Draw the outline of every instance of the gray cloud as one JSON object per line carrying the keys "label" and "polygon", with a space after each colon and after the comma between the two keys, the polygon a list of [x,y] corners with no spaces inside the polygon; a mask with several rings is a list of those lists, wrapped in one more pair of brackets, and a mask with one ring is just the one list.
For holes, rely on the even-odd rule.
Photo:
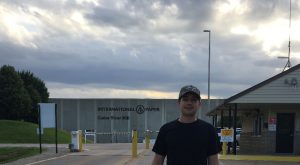
{"label": "gray cloud", "polygon": [[[246,20],[250,19],[254,22],[261,21],[265,21],[271,19],[273,19],[280,15],[280,16],[285,18],[289,18],[289,13],[290,5],[289,1],[283,0],[266,0],[260,1],[254,0],[256,1],[247,1],[249,9],[250,9],[248,13],[247,12]],[[300,6],[298,1],[292,1],[292,14],[293,18],[299,18],[299,8]]]}
{"label": "gray cloud", "polygon": [[[195,84],[200,87],[205,95],[207,87],[208,36],[208,34],[203,32],[204,27],[212,30],[211,69],[212,94],[221,97],[227,97],[264,80],[278,73],[274,68],[281,68],[284,62],[268,55],[262,49],[262,43],[254,40],[251,36],[230,34],[230,30],[235,24],[240,23],[252,28],[257,27],[259,23],[273,19],[281,16],[285,9],[282,1],[247,1],[250,9],[247,13],[239,17],[234,17],[234,12],[219,22],[214,22],[215,16],[214,6],[218,1],[179,1],[164,1],[160,3],[161,9],[154,10],[150,8],[156,1],[129,1],[119,8],[112,2],[105,2],[99,6],[88,3],[78,4],[74,2],[58,3],[47,1],[38,2],[28,1],[25,5],[21,5],[24,12],[33,15],[41,22],[43,29],[39,29],[42,34],[33,40],[37,48],[26,47],[4,40],[0,44],[0,65],[9,64],[20,70],[30,70],[47,82],[53,82],[77,85],[93,85],[101,88],[134,89],[156,90],[170,92],[176,92],[182,85]],[[51,21],[40,13],[31,13],[27,7],[36,6],[47,10],[51,14],[63,17],[57,21],[64,23],[63,12],[81,11],[88,23],[82,27],[78,24],[55,26]],[[170,13],[167,18],[176,20],[171,24],[166,20],[162,21],[163,25],[150,28],[151,20],[156,22],[173,3],[178,7],[178,15]],[[115,31],[106,34],[107,26],[118,29],[122,35],[118,35]],[[287,52],[285,45],[274,50],[281,52]],[[95,35],[83,31],[89,29],[95,30]],[[71,28],[76,28],[76,34],[72,33]],[[23,2],[15,1],[15,7]],[[300,61],[295,57],[295,63]],[[298,46],[298,41],[293,43]],[[292,51],[298,51],[297,47]],[[98,33],[105,34],[97,36]]]}
{"label": "gray cloud", "polygon": [[93,14],[88,14],[87,17],[88,18],[92,20],[96,23],[100,25],[106,25],[115,26],[121,29],[124,28],[130,27],[139,26],[139,24],[142,24],[142,20],[140,20],[137,18],[136,18],[133,16],[128,15],[128,13],[123,12],[115,10],[102,7],[97,7],[96,9],[95,7]]}
{"label": "gray cloud", "polygon": [[175,1],[169,0],[165,1],[162,1],[162,3],[164,3],[166,5],[176,4],[180,10],[181,13],[180,18],[189,20],[202,21],[206,21],[210,20],[213,16],[213,13],[211,12],[213,8],[215,1],[198,1],[194,0],[190,1],[185,1],[177,0]]}
{"label": "gray cloud", "polygon": [[[81,57],[76,55],[53,52],[45,52],[38,50],[17,47],[16,45],[0,44],[0,48],[1,52],[5,52],[6,57],[0,56],[2,64],[14,64],[17,68],[31,70],[46,81],[53,82],[59,82],[69,84],[89,84],[93,83],[103,87],[133,89],[148,89],[166,91],[175,91],[181,86],[185,84],[199,84],[201,89],[205,89],[207,80],[207,53],[203,50],[196,49],[190,52],[187,57],[187,65],[182,64],[176,55],[177,50],[172,53],[172,47],[159,50],[159,45],[153,45],[148,48],[143,49],[140,53],[144,55],[134,57],[130,57],[129,50],[125,49],[117,50],[123,53],[115,55],[110,51],[100,47],[101,52],[95,52],[91,55]],[[258,79],[263,80],[265,73],[272,72],[274,65],[269,67],[253,66],[259,60],[251,61],[251,55],[246,53],[250,50],[240,50],[234,54],[230,53],[230,48],[222,50],[222,52],[212,51],[212,83],[241,84],[245,85],[250,84],[254,84]],[[220,89],[214,93],[220,96],[226,96],[231,90],[227,90],[226,93],[219,93],[223,90]],[[254,75],[249,71],[259,70],[264,67],[265,71],[260,71]],[[225,47],[234,46],[229,44],[219,43]],[[13,58],[5,58],[7,57],[15,57]],[[92,50],[92,48],[86,48]]]}

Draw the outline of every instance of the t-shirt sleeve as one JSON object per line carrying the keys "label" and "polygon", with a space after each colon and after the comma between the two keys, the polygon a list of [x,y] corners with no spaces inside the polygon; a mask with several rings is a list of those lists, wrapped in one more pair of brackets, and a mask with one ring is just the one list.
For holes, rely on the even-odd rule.
{"label": "t-shirt sleeve", "polygon": [[214,127],[210,127],[212,128],[209,130],[210,135],[208,141],[209,146],[208,144],[207,156],[209,156],[217,154],[220,150],[218,144],[219,142],[218,141],[217,134]]}
{"label": "t-shirt sleeve", "polygon": [[166,156],[167,152],[166,142],[165,137],[166,133],[164,129],[162,128],[164,127],[162,127],[159,132],[154,145],[152,151],[156,153],[157,154],[164,156]]}

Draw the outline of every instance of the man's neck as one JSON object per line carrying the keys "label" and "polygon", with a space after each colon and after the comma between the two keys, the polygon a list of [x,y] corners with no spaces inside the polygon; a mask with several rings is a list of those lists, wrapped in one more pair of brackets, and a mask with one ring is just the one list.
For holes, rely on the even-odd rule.
{"label": "man's neck", "polygon": [[179,122],[186,123],[191,123],[196,121],[197,119],[197,117],[195,116],[185,116],[181,115],[178,120]]}

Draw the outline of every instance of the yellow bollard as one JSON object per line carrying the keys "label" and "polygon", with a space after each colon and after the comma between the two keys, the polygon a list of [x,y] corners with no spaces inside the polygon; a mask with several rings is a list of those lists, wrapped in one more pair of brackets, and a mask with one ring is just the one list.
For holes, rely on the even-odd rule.
{"label": "yellow bollard", "polygon": [[83,137],[82,130],[79,130],[79,150],[80,152],[83,151]]}
{"label": "yellow bollard", "polygon": [[146,149],[149,149],[150,147],[150,133],[148,129],[145,134],[145,139]]}
{"label": "yellow bollard", "polygon": [[224,155],[228,154],[227,153],[227,142],[223,142],[222,149],[223,156]]}
{"label": "yellow bollard", "polygon": [[137,140],[138,137],[137,130],[133,130],[132,135],[132,157],[137,157],[137,144],[138,138]]}

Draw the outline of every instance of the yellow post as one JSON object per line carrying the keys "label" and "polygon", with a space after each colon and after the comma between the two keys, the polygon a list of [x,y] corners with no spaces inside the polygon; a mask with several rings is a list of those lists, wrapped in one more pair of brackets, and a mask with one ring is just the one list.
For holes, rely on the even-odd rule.
{"label": "yellow post", "polygon": [[146,149],[149,149],[150,147],[150,133],[148,129],[145,134],[145,139]]}
{"label": "yellow post", "polygon": [[227,153],[227,142],[223,142],[222,149],[223,156],[224,155],[228,154]]}
{"label": "yellow post", "polygon": [[137,157],[137,139],[138,141],[137,136],[138,138],[137,130],[133,130],[132,135],[132,157]]}
{"label": "yellow post", "polygon": [[80,152],[83,151],[83,137],[82,130],[79,130],[79,150]]}

